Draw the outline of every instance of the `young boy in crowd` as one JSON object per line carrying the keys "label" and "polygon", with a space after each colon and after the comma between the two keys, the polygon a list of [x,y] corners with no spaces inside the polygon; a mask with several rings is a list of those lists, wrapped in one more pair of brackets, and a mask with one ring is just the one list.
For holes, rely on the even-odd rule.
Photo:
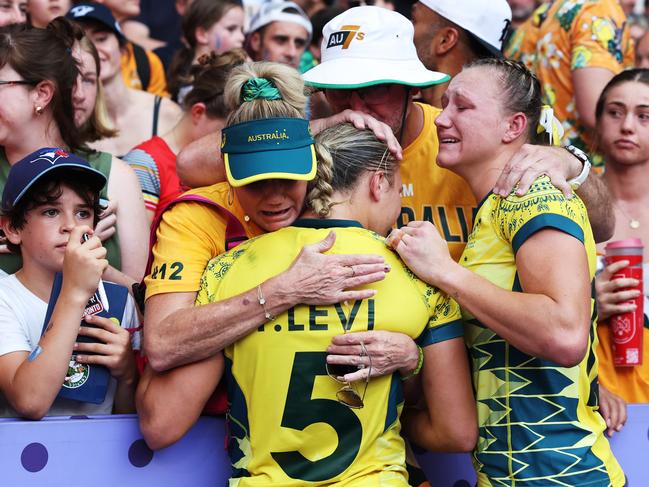
{"label": "young boy in crowd", "polygon": [[[106,182],[106,178],[82,159],[57,148],[45,148],[34,152],[12,166],[2,196],[2,225],[11,251],[22,253],[23,266],[18,272],[0,280],[0,416],[20,416],[37,420],[47,415],[103,414],[133,412],[137,375],[128,328],[136,328],[138,319],[132,299],[128,296],[122,312],[118,307],[110,312],[121,314],[110,319],[97,316],[83,316],[90,298],[97,291],[101,276],[107,266],[106,253],[98,237],[92,235],[100,211],[99,192]],[[88,364],[104,365],[111,375],[103,404],[95,404],[57,397],[63,383],[70,378],[69,369],[87,370]],[[48,304],[57,272],[62,272],[62,285],[48,324],[44,327]],[[92,338],[90,342],[77,341],[77,335]]]}

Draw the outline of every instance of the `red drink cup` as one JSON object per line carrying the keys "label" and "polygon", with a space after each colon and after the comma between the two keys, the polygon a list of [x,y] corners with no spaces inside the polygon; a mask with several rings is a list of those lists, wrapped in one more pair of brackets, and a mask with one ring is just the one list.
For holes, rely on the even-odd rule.
{"label": "red drink cup", "polygon": [[615,366],[633,366],[642,364],[642,354],[644,314],[643,305],[644,301],[642,276],[643,246],[641,239],[633,238],[608,243],[605,248],[607,265],[626,259],[630,264],[616,273],[612,278],[633,278],[639,281],[638,287],[630,288],[640,291],[640,295],[628,302],[636,305],[635,311],[612,316],[609,321]]}

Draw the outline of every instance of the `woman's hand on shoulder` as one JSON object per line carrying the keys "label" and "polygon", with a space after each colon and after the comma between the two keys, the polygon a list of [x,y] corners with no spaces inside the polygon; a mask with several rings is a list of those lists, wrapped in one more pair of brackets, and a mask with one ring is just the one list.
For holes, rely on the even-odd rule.
{"label": "woman's hand on shoulder", "polygon": [[384,279],[389,267],[382,256],[367,254],[325,254],[335,243],[335,232],[331,231],[324,240],[304,247],[286,272],[278,276],[285,293],[292,295],[296,304],[327,305],[349,300],[349,301],[365,299],[373,296],[377,291],[370,289],[353,289]]}
{"label": "woman's hand on shoulder", "polygon": [[422,280],[431,285],[439,286],[441,278],[447,274],[450,268],[457,265],[452,259],[450,255],[447,242],[442,238],[434,225],[427,221],[413,221],[406,226],[393,230],[387,238],[387,245],[396,251],[408,267]]}
{"label": "woman's hand on shoulder", "polygon": [[567,180],[578,175],[581,171],[581,164],[577,158],[561,147],[552,147],[528,144],[524,144],[516,154],[508,161],[494,187],[493,192],[506,198],[516,187],[516,194],[520,196],[525,195],[535,180],[542,175],[547,175],[555,186],[562,191],[567,198],[573,197],[573,191]]}

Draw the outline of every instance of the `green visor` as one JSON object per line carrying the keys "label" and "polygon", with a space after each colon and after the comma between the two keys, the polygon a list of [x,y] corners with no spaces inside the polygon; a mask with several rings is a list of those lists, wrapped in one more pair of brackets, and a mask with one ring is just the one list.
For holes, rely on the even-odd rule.
{"label": "green visor", "polygon": [[296,118],[272,118],[252,121],[233,125],[222,130],[221,151],[225,164],[228,181],[234,188],[262,180],[270,179],[313,180],[316,174],[317,165],[313,138],[310,133],[308,121]]}

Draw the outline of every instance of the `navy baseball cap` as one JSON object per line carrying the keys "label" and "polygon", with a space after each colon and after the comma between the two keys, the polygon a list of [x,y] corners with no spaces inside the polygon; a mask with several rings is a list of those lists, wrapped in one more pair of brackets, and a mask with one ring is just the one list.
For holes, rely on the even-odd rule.
{"label": "navy baseball cap", "polygon": [[123,33],[118,23],[110,10],[106,6],[92,2],[84,2],[76,5],[69,10],[66,15],[68,19],[80,22],[89,21],[93,21],[102,25],[112,32],[115,33],[121,43],[125,42],[126,38]]}
{"label": "navy baseball cap", "polygon": [[82,172],[88,183],[95,191],[100,191],[106,183],[107,179],[102,173],[92,168],[86,160],[58,148],[41,148],[17,162],[11,168],[2,195],[2,210],[6,212],[12,209],[36,182],[49,173],[62,170]]}
{"label": "navy baseball cap", "polygon": [[221,150],[225,164],[228,181],[234,188],[262,180],[270,179],[313,180],[316,174],[317,164],[313,138],[309,130],[309,122],[298,118],[269,118],[237,124],[223,129],[222,134]]}

